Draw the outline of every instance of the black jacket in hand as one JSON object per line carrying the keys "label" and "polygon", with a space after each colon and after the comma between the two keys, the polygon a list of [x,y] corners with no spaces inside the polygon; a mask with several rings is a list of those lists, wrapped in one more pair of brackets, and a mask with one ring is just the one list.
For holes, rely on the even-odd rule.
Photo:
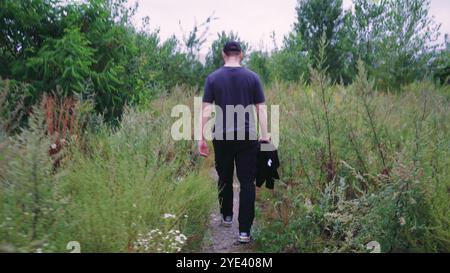
{"label": "black jacket in hand", "polygon": [[[274,148],[269,151],[263,151],[260,149],[257,156],[257,161],[256,182],[256,186],[261,187],[265,182],[266,188],[273,189],[274,187],[274,180],[279,179],[279,175],[277,170],[280,165],[277,151],[271,142],[270,145]],[[261,143],[262,146],[265,143]]]}

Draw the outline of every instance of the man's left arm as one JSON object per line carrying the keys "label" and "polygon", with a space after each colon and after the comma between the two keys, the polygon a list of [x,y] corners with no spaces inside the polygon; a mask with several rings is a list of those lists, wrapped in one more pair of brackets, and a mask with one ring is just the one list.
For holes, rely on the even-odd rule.
{"label": "man's left arm", "polygon": [[200,134],[200,138],[198,142],[198,150],[201,156],[208,157],[209,153],[208,147],[205,136],[205,126],[209,119],[211,115],[212,111],[212,106],[215,99],[213,88],[210,77],[208,76],[205,82],[203,99],[201,100],[203,101],[202,105],[200,121],[200,126],[201,130]]}

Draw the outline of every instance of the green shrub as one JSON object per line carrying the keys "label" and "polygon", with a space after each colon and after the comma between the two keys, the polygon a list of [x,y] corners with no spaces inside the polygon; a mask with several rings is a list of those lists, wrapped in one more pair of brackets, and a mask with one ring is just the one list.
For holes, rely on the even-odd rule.
{"label": "green shrub", "polygon": [[[433,85],[422,83],[406,86],[407,92],[402,95],[382,93],[374,89],[360,65],[360,73],[353,85],[349,87],[328,84],[319,73],[313,72],[312,86],[290,85],[277,83],[268,89],[268,102],[281,105],[280,148],[282,177],[271,200],[260,197],[260,226],[256,235],[258,250],[265,251],[324,252],[368,252],[368,244],[373,241],[379,242],[382,252],[448,252],[450,247],[450,204],[448,171],[449,167],[449,146],[448,99],[435,90]],[[330,180],[330,166],[334,175]]]}
{"label": "green shrub", "polygon": [[48,154],[50,142],[46,136],[46,132],[44,115],[39,107],[35,107],[34,112],[29,121],[29,128],[23,129],[21,133],[12,139],[3,139],[1,144],[2,154],[0,162],[2,172],[0,176],[0,197],[2,201],[0,205],[0,222],[0,245],[10,251],[39,251],[48,246],[48,239],[55,230],[55,223],[63,216],[64,198],[60,194],[58,176],[54,174],[53,160]]}
{"label": "green shrub", "polygon": [[[170,133],[172,119],[166,106],[189,102],[193,97],[182,98],[179,93],[194,92],[179,87],[176,95],[153,102],[150,110],[127,110],[118,128],[112,129],[104,125],[83,136],[84,140],[79,144],[67,145],[63,151],[65,155],[59,168],[55,168],[48,153],[50,143],[45,134],[45,122],[37,110],[30,120],[30,129],[24,130],[23,134],[10,140],[1,138],[0,170],[8,170],[1,174],[1,231],[0,243],[3,251],[25,251],[66,252],[66,245],[72,241],[80,242],[81,252],[116,252],[143,251],[134,247],[139,238],[153,230],[158,230],[165,234],[179,233],[187,236],[187,241],[182,244],[182,251],[193,251],[199,248],[215,196],[215,188],[209,176],[209,167],[204,167],[194,154],[193,142],[172,140]],[[149,246],[146,251],[179,251],[179,248],[155,247]],[[167,244],[163,235],[160,244]]]}

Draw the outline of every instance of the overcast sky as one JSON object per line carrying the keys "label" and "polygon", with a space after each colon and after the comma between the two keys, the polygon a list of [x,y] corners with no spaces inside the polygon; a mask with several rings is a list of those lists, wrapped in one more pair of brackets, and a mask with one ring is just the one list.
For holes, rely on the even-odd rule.
{"label": "overcast sky", "polygon": [[[191,30],[194,25],[195,20],[199,23],[204,22],[206,18],[212,14],[219,18],[210,24],[210,33],[208,40],[202,51],[206,52],[210,44],[215,38],[218,32],[223,30],[237,32],[242,39],[249,42],[252,49],[259,49],[263,46],[267,49],[273,48],[270,35],[274,30],[277,43],[281,45],[282,37],[289,32],[295,19],[295,7],[298,0],[129,0],[130,3],[139,2],[139,7],[136,19],[149,16],[151,29],[159,28],[163,40],[174,34],[179,38],[183,37],[179,24],[180,20],[185,31]],[[443,33],[450,33],[450,0],[431,0],[431,8],[430,13],[434,16],[436,21],[442,24],[441,30],[443,42]],[[344,8],[350,8],[352,0],[344,0]]]}

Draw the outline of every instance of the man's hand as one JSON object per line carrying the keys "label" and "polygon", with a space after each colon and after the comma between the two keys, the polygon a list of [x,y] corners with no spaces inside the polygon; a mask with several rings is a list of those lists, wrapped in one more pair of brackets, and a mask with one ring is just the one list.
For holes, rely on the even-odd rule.
{"label": "man's hand", "polygon": [[206,157],[208,157],[209,153],[209,151],[207,143],[205,140],[199,140],[198,143],[198,150],[200,155]]}

